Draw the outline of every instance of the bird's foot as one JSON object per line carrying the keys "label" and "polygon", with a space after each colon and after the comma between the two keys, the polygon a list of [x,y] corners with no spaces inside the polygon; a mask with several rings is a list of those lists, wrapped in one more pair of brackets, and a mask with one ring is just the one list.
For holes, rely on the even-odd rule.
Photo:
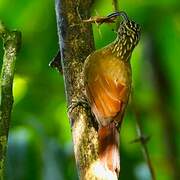
{"label": "bird's foot", "polygon": [[67,108],[69,118],[71,122],[71,127],[72,127],[74,123],[74,119],[72,114],[74,109],[78,107],[79,106],[84,107],[82,108],[89,109],[90,108],[89,104],[86,98],[84,97],[79,98],[81,99],[72,100],[70,106],[69,104],[68,110]]}
{"label": "bird's foot", "polygon": [[81,99],[72,100],[70,106],[68,108],[68,115],[70,113],[71,114],[75,107],[76,108],[77,106],[81,106],[87,109],[88,107],[89,109],[89,104],[86,98],[84,97],[79,98]]}

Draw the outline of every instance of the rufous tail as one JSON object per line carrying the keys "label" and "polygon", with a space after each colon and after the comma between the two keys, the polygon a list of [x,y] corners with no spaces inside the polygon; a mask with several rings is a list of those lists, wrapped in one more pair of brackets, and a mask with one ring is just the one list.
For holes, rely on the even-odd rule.
{"label": "rufous tail", "polygon": [[120,168],[120,163],[119,146],[119,133],[116,126],[115,125],[113,122],[108,125],[104,127],[100,127],[98,131],[99,145],[99,155],[100,161],[103,165],[106,168],[114,173],[116,173],[118,178],[119,174]]}

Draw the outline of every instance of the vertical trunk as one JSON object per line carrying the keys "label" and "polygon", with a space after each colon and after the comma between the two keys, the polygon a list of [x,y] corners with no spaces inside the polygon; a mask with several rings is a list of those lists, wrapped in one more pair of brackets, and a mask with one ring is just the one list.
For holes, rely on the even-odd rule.
{"label": "vertical trunk", "polygon": [[[86,58],[93,50],[94,46],[93,41],[92,30],[91,25],[85,24],[82,23],[81,18],[86,19],[90,17],[90,12],[91,0],[81,0],[77,1],[71,0],[56,0],[56,12],[58,31],[59,40],[61,55],[61,60],[64,78],[65,84],[65,88],[68,107],[74,102],[77,102],[82,99],[83,93],[83,84],[82,73],[83,63]],[[85,108],[81,103],[74,108],[69,112],[70,123],[71,123],[75,157],[78,171],[80,179],[102,179],[97,177],[93,171],[93,165],[96,161],[98,157],[98,139],[96,127],[98,126],[94,122],[90,112],[89,108]]]}

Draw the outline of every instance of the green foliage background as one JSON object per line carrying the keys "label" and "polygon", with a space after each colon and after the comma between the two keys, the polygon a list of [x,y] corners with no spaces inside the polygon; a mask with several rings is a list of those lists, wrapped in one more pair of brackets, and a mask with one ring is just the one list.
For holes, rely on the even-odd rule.
{"label": "green foliage background", "polygon": [[[0,18],[11,30],[16,28],[22,32],[23,41],[22,48],[17,61],[15,78],[14,83],[14,105],[12,116],[9,138],[6,179],[11,180],[74,180],[78,179],[76,170],[71,137],[71,131],[66,112],[66,106],[63,79],[62,76],[48,66],[49,62],[56,53],[58,49],[58,39],[57,34],[54,1],[50,0],[0,0]],[[158,180],[173,180],[177,170],[172,164],[180,164],[180,125],[179,121],[180,115],[180,76],[179,72],[180,62],[180,53],[179,49],[180,35],[180,1],[176,0],[153,0],[149,1],[143,0],[120,0],[120,9],[126,11],[130,17],[140,24],[142,28],[142,35],[141,40],[132,57],[133,75],[133,94],[136,105],[140,113],[140,118],[145,134],[151,136],[148,146]],[[121,133],[121,179],[134,180],[151,180],[148,169],[143,157],[140,144],[131,144],[130,142],[137,137],[135,116],[130,107],[126,114]],[[96,48],[102,47],[113,41],[116,35],[112,30],[116,27],[113,25],[102,25],[99,30],[96,25],[93,26]],[[111,0],[99,0],[94,5],[92,11],[92,15],[96,15],[96,11],[100,15],[106,15],[113,11]],[[153,69],[156,67],[160,68],[160,73],[164,78],[158,81]],[[3,50],[1,41],[0,48],[0,59],[2,64]],[[158,62],[158,66],[153,66],[152,59]],[[174,137],[170,139],[171,144],[167,142],[168,137]],[[168,111],[168,124],[165,119]],[[155,50],[155,55],[152,55],[151,49]],[[174,151],[170,151],[172,146]]]}

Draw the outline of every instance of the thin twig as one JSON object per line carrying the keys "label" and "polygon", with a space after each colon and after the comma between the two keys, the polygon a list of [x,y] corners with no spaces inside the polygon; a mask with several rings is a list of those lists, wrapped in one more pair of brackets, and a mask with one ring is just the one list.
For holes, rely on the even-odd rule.
{"label": "thin twig", "polygon": [[59,50],[53,59],[50,61],[49,66],[53,68],[56,68],[62,75],[63,73],[61,61],[61,55],[60,50]]}
{"label": "thin twig", "polygon": [[115,11],[119,11],[119,5],[118,0],[112,0],[113,10]]}
{"label": "thin twig", "polygon": [[114,23],[117,16],[111,16],[113,17],[104,16],[106,17],[102,16],[94,16],[92,17],[88,18],[90,19],[81,20],[85,23],[97,23],[95,24],[100,25],[104,23]]}
{"label": "thin twig", "polygon": [[[113,11],[118,12],[120,8],[119,9],[119,5],[118,0],[112,0],[113,10]],[[119,25],[119,21],[120,20],[116,21],[116,31],[118,29]]]}
{"label": "thin twig", "polygon": [[155,36],[154,37],[155,32],[159,31],[159,29],[157,25],[155,29],[154,27],[154,33],[151,33],[147,34],[146,40],[144,43],[144,47],[146,59],[149,61],[149,65],[148,69],[151,71],[153,80],[153,84],[158,95],[157,102],[158,103],[153,106],[157,109],[162,121],[161,122],[164,133],[164,137],[167,154],[166,157],[170,168],[172,173],[172,179],[176,180],[180,179],[179,163],[178,158],[177,158],[179,154],[178,151],[178,145],[176,142],[176,137],[178,133],[178,132],[177,128],[175,124],[175,120],[173,115],[173,111],[170,110],[170,105],[172,94],[172,86],[170,80],[169,82],[169,77],[161,63],[165,60],[164,59],[163,53],[158,50],[159,45]]}
{"label": "thin twig", "polygon": [[3,40],[4,48],[4,54],[2,67],[1,74],[1,86],[0,115],[0,179],[3,180],[4,178],[4,169],[5,165],[6,151],[8,136],[10,119],[11,117],[11,113],[13,102],[13,97],[12,90],[14,74],[16,58],[17,53],[20,48],[21,40],[21,33],[18,31],[11,31],[7,30],[1,21],[0,23],[0,36]]}
{"label": "thin twig", "polygon": [[[142,127],[140,121],[140,114],[136,107],[134,105],[132,108],[134,112],[136,121],[137,132],[138,134],[138,139],[141,144],[143,153],[144,155],[144,157],[147,163],[151,176],[152,180],[156,180],[156,178],[154,170],[152,163],[152,161],[150,157],[147,145],[148,140],[150,139],[149,137],[144,135]],[[136,142],[138,142],[137,139]]]}

